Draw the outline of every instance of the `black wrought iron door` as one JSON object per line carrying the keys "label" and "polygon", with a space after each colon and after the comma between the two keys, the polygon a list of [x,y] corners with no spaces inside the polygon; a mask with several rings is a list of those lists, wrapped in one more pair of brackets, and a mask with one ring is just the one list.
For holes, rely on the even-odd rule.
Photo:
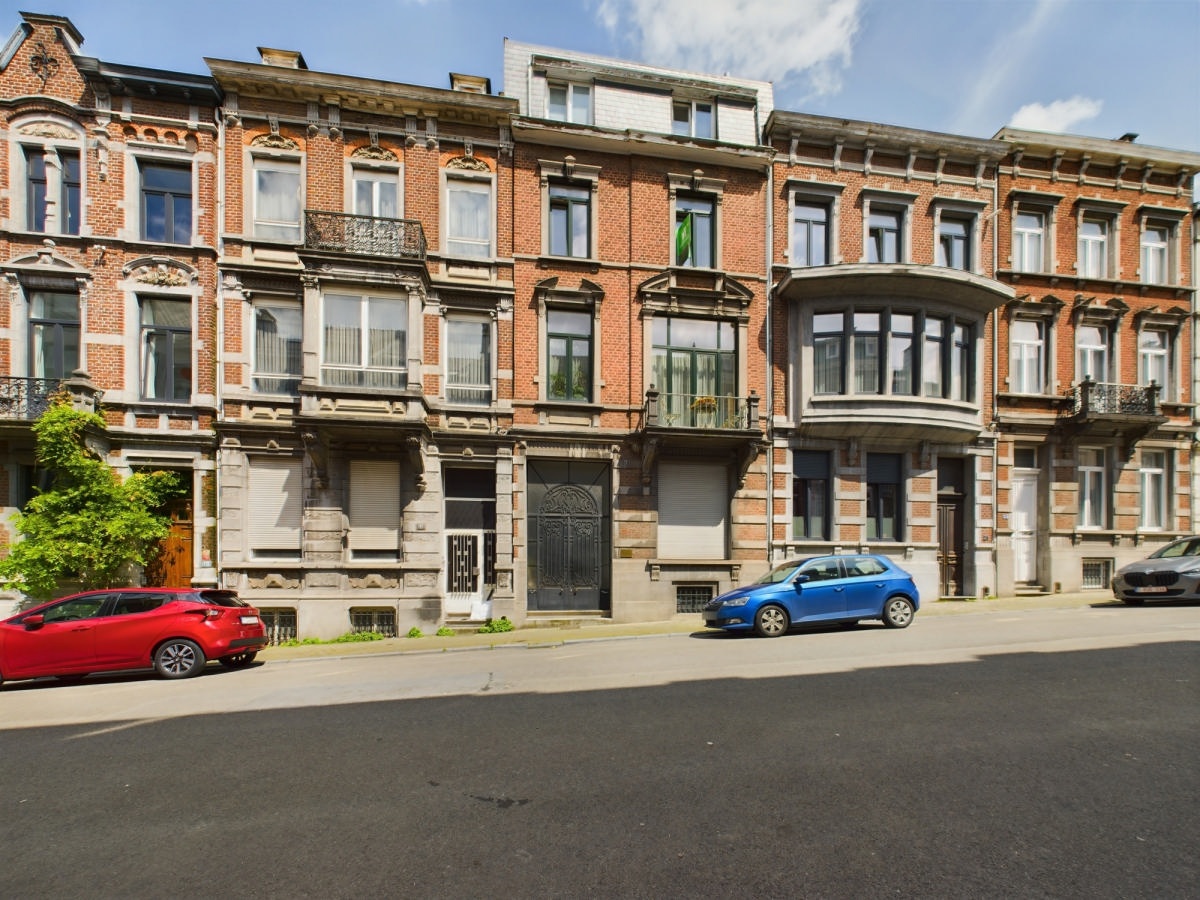
{"label": "black wrought iron door", "polygon": [[530,593],[531,608],[538,610],[590,610],[602,608],[602,514],[590,493],[578,485],[566,484],[550,487],[536,513],[538,534],[536,568],[536,588]]}

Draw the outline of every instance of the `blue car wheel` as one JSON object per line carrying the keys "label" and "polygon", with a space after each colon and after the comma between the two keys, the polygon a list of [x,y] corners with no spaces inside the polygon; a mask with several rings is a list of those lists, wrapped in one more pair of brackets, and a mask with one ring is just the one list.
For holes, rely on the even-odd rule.
{"label": "blue car wheel", "polygon": [[762,607],[755,616],[755,632],[762,637],[777,637],[783,634],[788,630],[790,623],[787,612],[780,606],[770,604]]}
{"label": "blue car wheel", "polygon": [[908,598],[901,596],[893,596],[885,602],[882,616],[885,626],[892,628],[905,628],[911,623],[915,612],[913,604]]}

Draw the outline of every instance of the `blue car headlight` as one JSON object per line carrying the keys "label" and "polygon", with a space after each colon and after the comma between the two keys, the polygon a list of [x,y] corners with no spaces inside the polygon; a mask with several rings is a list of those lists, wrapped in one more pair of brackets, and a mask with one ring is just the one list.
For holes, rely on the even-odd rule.
{"label": "blue car headlight", "polygon": [[722,606],[726,608],[741,607],[745,606],[748,601],[749,597],[741,597],[723,601]]}

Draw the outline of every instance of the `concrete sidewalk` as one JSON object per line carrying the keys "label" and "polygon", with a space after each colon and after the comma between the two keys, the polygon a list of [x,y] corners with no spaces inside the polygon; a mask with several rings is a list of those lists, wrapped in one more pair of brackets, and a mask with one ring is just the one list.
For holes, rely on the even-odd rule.
{"label": "concrete sidewalk", "polygon": [[[261,661],[283,661],[297,659],[347,657],[367,654],[430,653],[500,648],[514,646],[551,646],[580,641],[606,640],[693,633],[705,630],[698,613],[690,613],[655,622],[618,624],[601,620],[549,627],[533,625],[501,633],[463,633],[445,637],[429,635],[419,638],[399,637],[367,642],[311,644],[289,647],[270,647],[258,654]],[[1094,606],[1121,606],[1107,589],[1080,593],[992,598],[981,600],[941,600],[923,604],[913,625],[918,627],[922,619],[931,616],[992,613]]]}

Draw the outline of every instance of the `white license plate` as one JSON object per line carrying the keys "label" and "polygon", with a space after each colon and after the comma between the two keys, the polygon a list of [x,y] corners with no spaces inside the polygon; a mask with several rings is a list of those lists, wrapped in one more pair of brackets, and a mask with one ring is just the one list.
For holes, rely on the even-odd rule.
{"label": "white license plate", "polygon": [[259,624],[259,617],[252,615],[244,615],[240,617],[240,623],[245,625]]}
{"label": "white license plate", "polygon": [[1142,587],[1133,589],[1135,593],[1163,593],[1167,592],[1167,588],[1163,586],[1152,586],[1148,587]]}

